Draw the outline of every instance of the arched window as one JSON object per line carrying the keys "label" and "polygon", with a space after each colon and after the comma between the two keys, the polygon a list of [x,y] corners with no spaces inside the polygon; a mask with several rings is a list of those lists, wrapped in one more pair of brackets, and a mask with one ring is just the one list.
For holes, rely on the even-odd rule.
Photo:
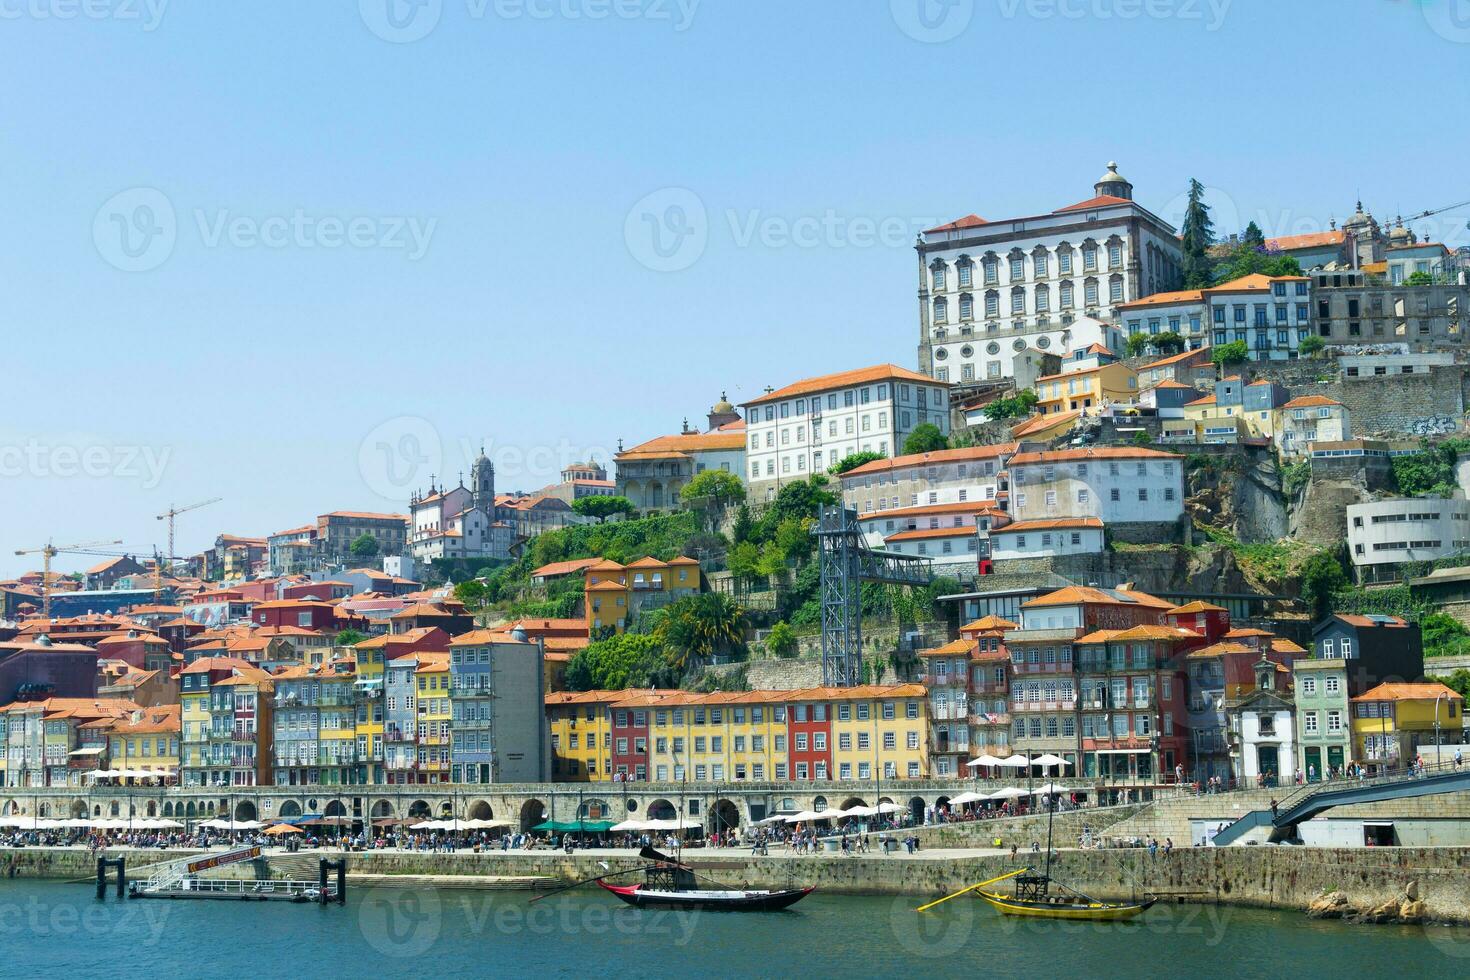
{"label": "arched window", "polygon": [[967,293],[962,293],[959,298],[959,317],[962,322],[973,320],[973,298],[971,294]]}
{"label": "arched window", "polygon": [[934,323],[947,323],[948,308],[947,300],[943,297],[937,297],[933,302]]}

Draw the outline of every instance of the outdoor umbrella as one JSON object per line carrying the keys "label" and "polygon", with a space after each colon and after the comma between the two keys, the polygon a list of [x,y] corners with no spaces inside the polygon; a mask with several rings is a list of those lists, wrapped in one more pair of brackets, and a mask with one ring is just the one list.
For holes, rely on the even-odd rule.
{"label": "outdoor umbrella", "polygon": [[634,819],[628,819],[616,824],[609,829],[613,832],[618,832],[637,831],[646,829],[644,822]]}
{"label": "outdoor umbrella", "polygon": [[952,805],[960,805],[987,800],[991,797],[988,794],[971,791],[966,791],[955,797],[950,801]]}
{"label": "outdoor umbrella", "polygon": [[1005,767],[1022,768],[1030,767],[1031,763],[1024,755],[1014,755],[1008,758],[1000,760],[997,764]]}
{"label": "outdoor umbrella", "polygon": [[264,830],[263,833],[270,836],[282,836],[290,834],[299,834],[304,832],[301,829],[287,824],[278,824]]}
{"label": "outdoor umbrella", "polygon": [[989,795],[988,799],[1016,799],[1026,797],[1030,794],[1025,790],[1012,787],[1006,787]]}
{"label": "outdoor umbrella", "polygon": [[815,811],[805,810],[783,817],[787,823],[808,822],[815,819],[825,819],[818,815]]}

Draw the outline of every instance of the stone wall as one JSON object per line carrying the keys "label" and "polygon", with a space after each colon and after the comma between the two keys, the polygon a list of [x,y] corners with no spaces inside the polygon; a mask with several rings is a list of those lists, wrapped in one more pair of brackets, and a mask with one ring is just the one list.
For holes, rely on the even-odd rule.
{"label": "stone wall", "polygon": [[1334,361],[1309,359],[1246,365],[1241,373],[1249,380],[1264,379],[1275,381],[1291,389],[1293,396],[1321,395],[1340,401],[1349,409],[1354,437],[1394,437],[1437,434],[1462,430],[1466,403],[1470,403],[1470,381],[1461,365],[1432,366],[1428,372],[1351,378],[1342,376]]}

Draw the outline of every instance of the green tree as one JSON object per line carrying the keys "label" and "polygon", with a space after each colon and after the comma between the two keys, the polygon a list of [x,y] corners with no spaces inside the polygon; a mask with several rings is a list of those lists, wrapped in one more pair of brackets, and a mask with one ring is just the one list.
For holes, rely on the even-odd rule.
{"label": "green tree", "polygon": [[1323,550],[1315,553],[1304,563],[1301,575],[1301,596],[1315,618],[1320,618],[1332,611],[1332,598],[1335,593],[1347,587],[1350,582],[1344,570],[1339,556],[1335,550]]}
{"label": "green tree", "polygon": [[772,540],[765,543],[761,550],[756,566],[758,573],[769,578],[782,575],[786,571],[788,558],[787,553],[776,541]]}
{"label": "green tree", "polygon": [[1304,338],[1300,341],[1298,350],[1301,357],[1309,358],[1314,357],[1324,350],[1326,344],[1322,337],[1313,333]]}
{"label": "green tree", "polygon": [[1131,439],[1131,443],[1136,446],[1148,446],[1152,444],[1153,440],[1147,429],[1142,429],[1134,433]]}
{"label": "green tree", "polygon": [[1031,389],[1023,389],[1011,397],[997,399],[984,406],[984,413],[989,420],[1001,421],[1029,416],[1038,400],[1037,394]]}
{"label": "green tree", "polygon": [[337,633],[334,639],[334,644],[338,646],[352,646],[368,638],[367,635],[357,630],[348,628],[342,630]]}
{"label": "green tree", "polygon": [[867,463],[883,459],[883,454],[871,451],[862,451],[849,454],[828,469],[834,475],[840,475]]}
{"label": "green tree", "polygon": [[1248,275],[1259,274],[1270,276],[1302,276],[1302,270],[1298,260],[1263,246],[1253,246],[1241,241],[1216,271],[1216,284],[1228,282]]}
{"label": "green tree", "polygon": [[1470,633],[1460,621],[1449,615],[1441,612],[1433,612],[1422,617],[1419,621],[1424,652],[1426,656],[1444,656],[1470,644]]}
{"label": "green tree", "polygon": [[785,621],[779,621],[773,625],[766,638],[765,645],[768,651],[774,656],[780,658],[790,658],[797,652],[798,646],[797,636],[793,627]]}
{"label": "green tree", "polygon": [[704,513],[712,532],[717,527],[727,508],[745,497],[745,487],[739,477],[727,471],[710,469],[699,473],[680,490],[680,499],[686,506]]}
{"label": "green tree", "polygon": [[609,517],[620,514],[625,516],[635,514],[636,508],[632,501],[625,496],[594,495],[575,499],[571,505],[574,512],[582,516],[594,518],[600,523],[605,523]]}
{"label": "green tree", "polygon": [[737,544],[727,552],[726,562],[728,570],[736,577],[747,582],[759,575],[758,566],[760,559],[760,547],[755,542],[747,540]]}
{"label": "green tree", "polygon": [[655,636],[633,633],[622,633],[595,640],[574,655],[568,665],[566,679],[569,690],[580,691],[674,686],[678,679],[678,673],[671,668],[663,645]]}
{"label": "green tree", "polygon": [[1452,438],[1437,444],[1422,443],[1419,452],[1393,457],[1391,461],[1396,486],[1403,496],[1421,496],[1430,495],[1451,497],[1457,487],[1455,471],[1457,457],[1461,452],[1470,451],[1470,439]]}
{"label": "green tree", "polygon": [[1210,207],[1203,202],[1204,187],[1196,178],[1189,181],[1188,201],[1182,227],[1182,275],[1184,289],[1198,289],[1211,284],[1212,264],[1207,251],[1214,242],[1213,222],[1210,213]]}
{"label": "green tree", "polygon": [[1422,270],[1411,273],[1404,281],[1404,285],[1410,286],[1431,285],[1435,282],[1431,273]]}
{"label": "green tree", "polygon": [[757,529],[748,504],[742,501],[739,506],[734,520],[732,524],[731,537],[732,542],[739,543],[749,541]]}
{"label": "green tree", "polygon": [[1211,359],[1214,364],[1221,367],[1227,367],[1243,363],[1248,359],[1249,351],[1246,343],[1243,339],[1217,345],[1211,348]]}
{"label": "green tree", "polygon": [[756,537],[762,542],[773,539],[780,524],[789,519],[814,519],[821,507],[837,503],[837,496],[827,488],[829,480],[821,474],[814,474],[804,480],[797,480],[783,484],[775,499],[762,515]]}
{"label": "green tree", "polygon": [[692,666],[706,664],[721,656],[735,656],[744,652],[745,615],[743,609],[729,597],[719,593],[704,593],[680,598],[669,605],[655,635],[663,648],[665,657],[670,666],[681,672]]}
{"label": "green tree", "polygon": [[904,455],[920,454],[942,450],[948,448],[948,442],[938,426],[928,422],[917,425],[904,442],[902,449]]}
{"label": "green tree", "polygon": [[1266,241],[1264,233],[1253,219],[1248,224],[1241,237],[1241,245],[1256,250],[1260,250],[1266,248]]}
{"label": "green tree", "polygon": [[1151,338],[1149,334],[1140,331],[1129,335],[1126,342],[1126,351],[1129,357],[1138,357],[1144,354],[1151,345]]}
{"label": "green tree", "polygon": [[774,537],[775,544],[790,558],[804,560],[809,557],[815,545],[815,541],[811,533],[811,527],[816,521],[812,518],[793,518],[786,518],[777,526]]}
{"label": "green tree", "polygon": [[1443,679],[1444,684],[1470,701],[1470,670],[1463,668],[1458,668],[1447,678]]}
{"label": "green tree", "polygon": [[352,541],[349,549],[353,557],[359,559],[370,559],[378,555],[379,547],[377,539],[370,534],[364,533]]}
{"label": "green tree", "polygon": [[1181,334],[1174,331],[1165,331],[1153,336],[1153,346],[1162,353],[1167,354],[1182,352],[1185,346],[1185,341]]}
{"label": "green tree", "polygon": [[475,612],[484,608],[490,601],[490,587],[487,583],[474,579],[469,579],[454,585],[454,597],[464,604],[468,611]]}

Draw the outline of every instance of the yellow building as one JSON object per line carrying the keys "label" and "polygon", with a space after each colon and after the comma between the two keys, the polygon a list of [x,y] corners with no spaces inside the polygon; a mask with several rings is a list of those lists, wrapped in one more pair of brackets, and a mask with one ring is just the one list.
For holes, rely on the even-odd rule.
{"label": "yellow building", "polygon": [[921,684],[884,687],[872,685],[831,691],[833,703],[833,771],[835,778],[866,780],[872,778],[891,780],[926,777],[930,771],[928,756],[927,691]]}
{"label": "yellow building", "polygon": [[587,692],[556,692],[546,695],[546,710],[550,733],[552,762],[552,777],[553,781],[594,782],[608,781],[612,778],[609,704],[624,697],[630,692],[612,691],[591,691]]}
{"label": "yellow building", "polygon": [[141,709],[112,723],[108,736],[110,763],[112,769],[146,771],[164,779],[177,775],[180,762],[180,705],[166,705]]}
{"label": "yellow building", "polygon": [[384,683],[385,648],[370,646],[366,649],[354,648],[356,677],[355,686],[357,697],[355,724],[356,747],[358,762],[356,777],[362,784],[377,784],[385,781],[384,753],[384,724],[385,720]]}
{"label": "yellow building", "polygon": [[695,594],[700,590],[701,576],[699,564],[695,559],[680,556],[666,562],[649,557],[642,558],[625,566],[609,559],[603,559],[584,570],[585,611],[588,630],[611,629],[620,633],[635,619],[641,610],[658,608],[682,596]]}
{"label": "yellow building", "polygon": [[421,652],[415,655],[420,662],[415,672],[417,723],[417,766],[419,772],[426,774],[426,783],[448,782],[450,761],[452,708],[450,698],[449,653]]}
{"label": "yellow building", "polygon": [[1042,377],[1037,380],[1034,387],[1038,398],[1035,409],[1046,416],[1071,411],[1093,414],[1103,406],[1114,403],[1129,403],[1136,400],[1138,392],[1138,380],[1135,371],[1121,363],[1110,363],[1091,368]]}
{"label": "yellow building", "polygon": [[1369,764],[1392,769],[1406,766],[1422,753],[1427,761],[1434,762],[1433,746],[1459,743],[1462,734],[1463,696],[1439,682],[1383,683],[1352,699],[1352,729],[1355,757]]}
{"label": "yellow building", "polygon": [[323,784],[344,784],[354,780],[356,767],[359,761],[357,734],[357,700],[355,664],[349,660],[340,660],[322,668],[318,731],[318,779]]}

